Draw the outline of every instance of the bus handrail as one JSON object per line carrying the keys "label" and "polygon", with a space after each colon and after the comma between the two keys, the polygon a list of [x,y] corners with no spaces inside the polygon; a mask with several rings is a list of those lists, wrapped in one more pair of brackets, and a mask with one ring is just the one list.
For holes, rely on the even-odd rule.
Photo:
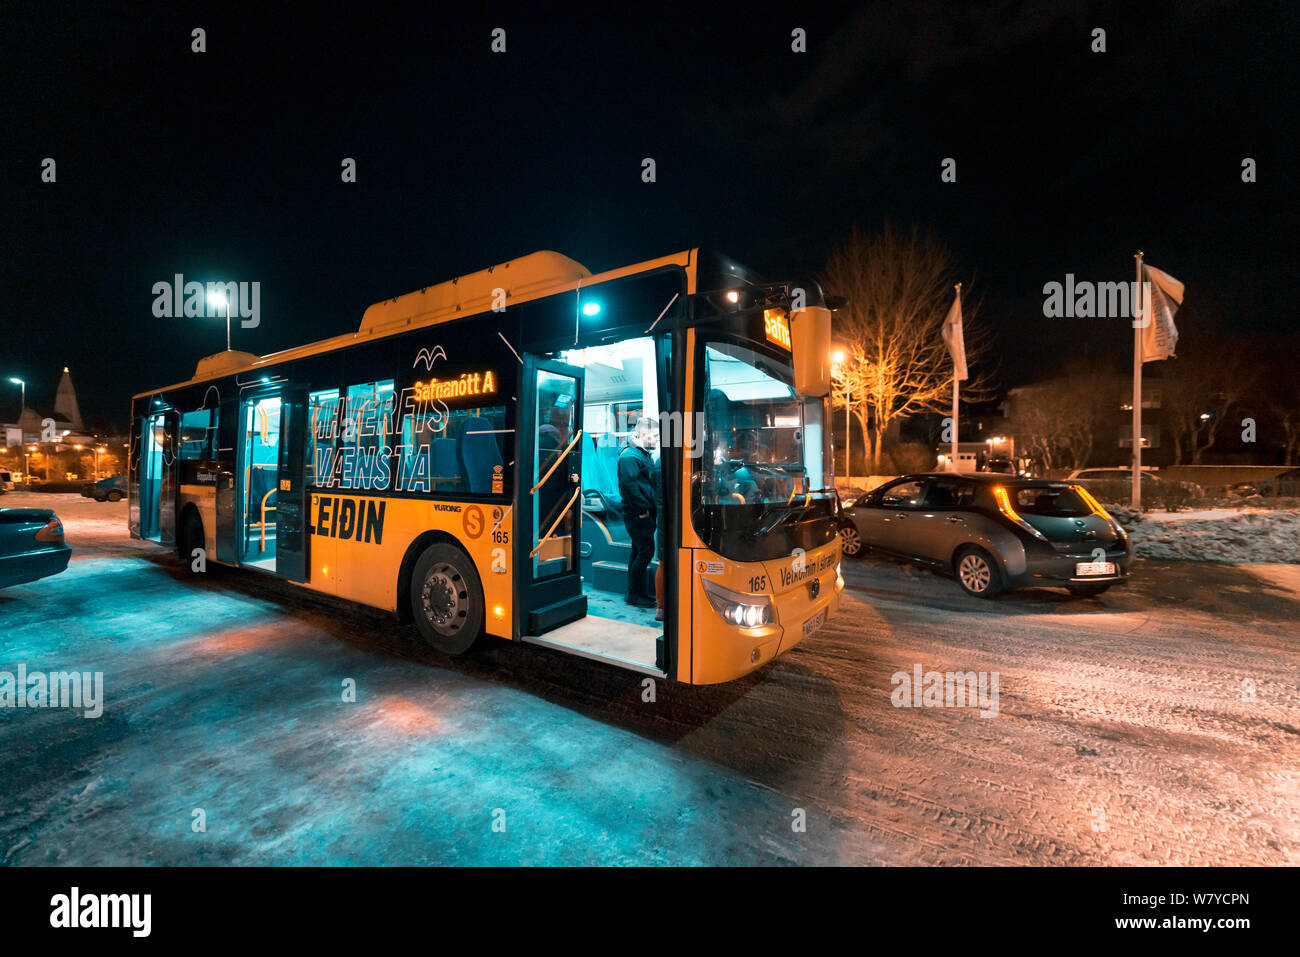
{"label": "bus handrail", "polygon": [[529,553],[530,558],[534,557],[547,541],[549,541],[558,525],[579,497],[582,491],[581,486],[575,490],[574,494],[564,508],[560,511],[555,520],[545,534],[538,542],[536,546]]}
{"label": "bus handrail", "polygon": [[558,466],[560,462],[566,458],[583,434],[583,430],[579,429],[567,447],[558,455],[553,463],[546,473],[530,491],[530,496],[536,493],[540,487],[545,484]]}
{"label": "bus handrail", "polygon": [[278,490],[272,487],[263,497],[260,504],[260,530],[261,538],[260,551],[265,552],[265,544],[266,512],[277,510],[275,506],[268,507],[266,503],[268,498]]}

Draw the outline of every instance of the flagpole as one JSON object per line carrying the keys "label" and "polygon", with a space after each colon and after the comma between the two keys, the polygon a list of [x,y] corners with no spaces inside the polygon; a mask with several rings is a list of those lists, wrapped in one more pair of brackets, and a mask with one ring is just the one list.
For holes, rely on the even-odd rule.
{"label": "flagpole", "polygon": [[[957,376],[956,358],[954,355],[954,368],[952,388],[952,437],[950,455],[950,467],[953,472],[958,472],[958,447],[959,439],[958,430],[959,408],[959,382]],[[960,302],[961,283],[957,283],[955,286],[958,303]]]}
{"label": "flagpole", "polygon": [[[1142,392],[1141,388],[1143,357],[1143,327],[1141,321],[1143,310],[1137,305],[1141,302],[1143,286],[1142,282],[1143,252],[1139,250],[1135,255],[1136,269],[1136,281],[1134,289],[1134,361],[1133,384],[1132,451],[1132,478],[1131,505],[1133,509],[1141,511],[1141,422]],[[1146,322],[1152,321],[1150,316],[1145,316]],[[1149,302],[1145,305],[1149,310]]]}

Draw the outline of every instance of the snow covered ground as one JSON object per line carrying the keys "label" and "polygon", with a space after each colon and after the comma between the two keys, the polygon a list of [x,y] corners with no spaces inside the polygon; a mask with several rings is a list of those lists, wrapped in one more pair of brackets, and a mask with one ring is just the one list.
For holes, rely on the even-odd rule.
{"label": "snow covered ground", "polygon": [[[816,634],[757,674],[718,687],[659,685],[656,701],[644,701],[641,676],[535,646],[496,641],[454,662],[430,652],[388,616],[291,590],[252,572],[217,574],[197,583],[167,550],[126,537],[126,503],[98,503],[73,496],[8,496],[0,504],[53,506],[64,521],[75,559],[64,573],[0,592],[0,668],[77,669],[104,674],[104,711],[92,720],[66,710],[0,709],[0,866],[76,864],[644,864],[1300,865],[1300,565],[1140,561],[1127,585],[1084,600],[1057,589],[1021,590],[983,601],[967,597],[953,580],[883,559],[846,562],[843,607]],[[997,716],[962,707],[899,707],[893,696],[896,675],[936,671],[999,674]],[[1183,523],[1151,521],[1135,526],[1176,532]],[[356,701],[342,700],[341,682],[355,681]],[[495,809],[504,811],[507,831],[492,830]],[[205,812],[206,831],[192,829],[195,808]]]}
{"label": "snow covered ground", "polygon": [[1147,512],[1135,521],[1133,513],[1122,513],[1115,516],[1131,533],[1136,554],[1140,557],[1163,560],[1210,561],[1234,564],[1283,563],[1300,563],[1300,509],[1230,509],[1220,508],[1179,512]]}

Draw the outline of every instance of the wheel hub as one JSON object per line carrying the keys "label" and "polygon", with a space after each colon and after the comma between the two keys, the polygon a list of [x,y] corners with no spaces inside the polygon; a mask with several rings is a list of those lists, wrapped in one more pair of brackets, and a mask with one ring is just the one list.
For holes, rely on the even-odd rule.
{"label": "wheel hub", "polygon": [[967,555],[961,560],[959,572],[962,583],[970,590],[974,592],[982,592],[988,587],[991,575],[987,562],[975,555]]}
{"label": "wheel hub", "polygon": [[464,587],[461,575],[453,566],[441,564],[432,568],[426,577],[421,590],[421,605],[428,621],[440,634],[454,635],[462,626],[466,617],[468,593]]}

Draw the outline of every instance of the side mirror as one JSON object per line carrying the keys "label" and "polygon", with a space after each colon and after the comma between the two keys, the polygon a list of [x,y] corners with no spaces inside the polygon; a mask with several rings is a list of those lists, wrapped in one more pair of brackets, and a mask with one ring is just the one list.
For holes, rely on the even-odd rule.
{"label": "side mirror", "polygon": [[823,306],[812,306],[793,312],[790,321],[792,358],[796,391],[802,396],[823,397],[831,392],[831,311]]}

